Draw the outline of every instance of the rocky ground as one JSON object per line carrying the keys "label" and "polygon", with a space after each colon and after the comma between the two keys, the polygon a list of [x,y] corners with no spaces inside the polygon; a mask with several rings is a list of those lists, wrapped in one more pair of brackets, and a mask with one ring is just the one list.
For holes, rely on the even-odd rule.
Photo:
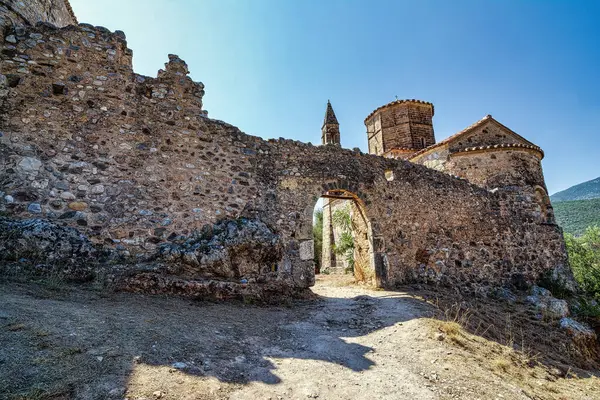
{"label": "rocky ground", "polygon": [[123,293],[96,292],[62,285],[0,284],[0,398],[13,399],[323,399],[600,399],[600,382],[593,371],[578,370],[560,371],[540,361],[540,355],[522,353],[462,330],[455,322],[438,320],[440,313],[433,304],[407,292],[374,291],[328,277],[321,277],[314,288],[315,298],[290,302],[284,306],[266,307],[236,303],[205,303],[176,298]]}

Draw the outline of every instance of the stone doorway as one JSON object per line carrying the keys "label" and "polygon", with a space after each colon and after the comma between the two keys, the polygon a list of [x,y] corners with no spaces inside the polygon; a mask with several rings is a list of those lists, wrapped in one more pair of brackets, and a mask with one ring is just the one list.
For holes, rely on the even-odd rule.
{"label": "stone doorway", "polygon": [[316,243],[320,242],[318,234],[321,234],[320,247],[316,249],[316,264],[315,272],[329,274],[352,274],[357,282],[361,282],[375,286],[379,286],[376,274],[372,231],[370,222],[366,214],[364,203],[354,194],[345,190],[335,189],[323,193],[315,208],[314,226],[322,225],[321,233],[313,229]]}

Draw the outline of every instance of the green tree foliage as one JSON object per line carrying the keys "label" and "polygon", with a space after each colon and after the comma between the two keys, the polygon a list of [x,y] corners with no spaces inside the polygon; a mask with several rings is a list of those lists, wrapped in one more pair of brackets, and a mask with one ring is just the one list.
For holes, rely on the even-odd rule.
{"label": "green tree foliage", "polygon": [[313,228],[314,250],[314,259],[317,272],[320,270],[321,264],[322,253],[323,233],[323,209],[316,209],[313,216]]}
{"label": "green tree foliage", "polygon": [[353,270],[354,266],[354,239],[352,233],[353,229],[351,216],[349,208],[345,207],[334,211],[332,218],[333,225],[341,230],[341,234],[339,240],[334,246],[333,250],[336,255],[344,256],[350,270]]}
{"label": "green tree foliage", "polygon": [[345,208],[340,208],[335,210],[332,216],[333,225],[340,229],[344,232],[352,232],[352,224],[351,215],[348,207],[343,207]]}
{"label": "green tree foliage", "polygon": [[596,225],[600,226],[600,199],[592,199],[588,200],[567,201],[557,202],[553,202],[553,207],[557,223],[563,228],[565,232],[578,236],[583,234],[587,227]]}
{"label": "green tree foliage", "polygon": [[580,286],[587,294],[600,301],[600,228],[597,226],[587,228],[584,234],[577,238],[571,234],[565,234],[565,241],[569,257],[570,264],[573,271],[574,275]]}

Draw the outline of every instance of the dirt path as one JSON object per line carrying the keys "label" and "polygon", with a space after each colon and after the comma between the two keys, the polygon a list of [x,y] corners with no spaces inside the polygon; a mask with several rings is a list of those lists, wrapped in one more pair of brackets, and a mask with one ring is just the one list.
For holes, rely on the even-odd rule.
{"label": "dirt path", "polygon": [[[80,291],[48,291],[35,286],[0,285],[0,398],[57,399],[157,399],[438,399],[455,398],[470,399],[501,399],[558,398],[551,393],[546,397],[533,397],[517,385],[490,371],[482,360],[446,341],[438,341],[437,321],[431,320],[432,310],[428,305],[404,293],[368,290],[353,286],[337,286],[332,280],[319,280],[314,290],[322,299],[296,302],[288,307],[260,307],[237,304],[209,304],[176,299],[128,294],[103,294]],[[583,389],[578,398],[594,398]],[[540,377],[540,388],[547,382]]]}

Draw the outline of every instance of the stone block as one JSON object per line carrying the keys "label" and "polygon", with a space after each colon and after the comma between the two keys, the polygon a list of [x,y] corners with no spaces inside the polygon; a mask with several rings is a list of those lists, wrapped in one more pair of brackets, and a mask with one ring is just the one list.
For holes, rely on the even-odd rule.
{"label": "stone block", "polygon": [[308,240],[301,242],[299,247],[300,259],[304,261],[314,259],[314,241],[312,240]]}

